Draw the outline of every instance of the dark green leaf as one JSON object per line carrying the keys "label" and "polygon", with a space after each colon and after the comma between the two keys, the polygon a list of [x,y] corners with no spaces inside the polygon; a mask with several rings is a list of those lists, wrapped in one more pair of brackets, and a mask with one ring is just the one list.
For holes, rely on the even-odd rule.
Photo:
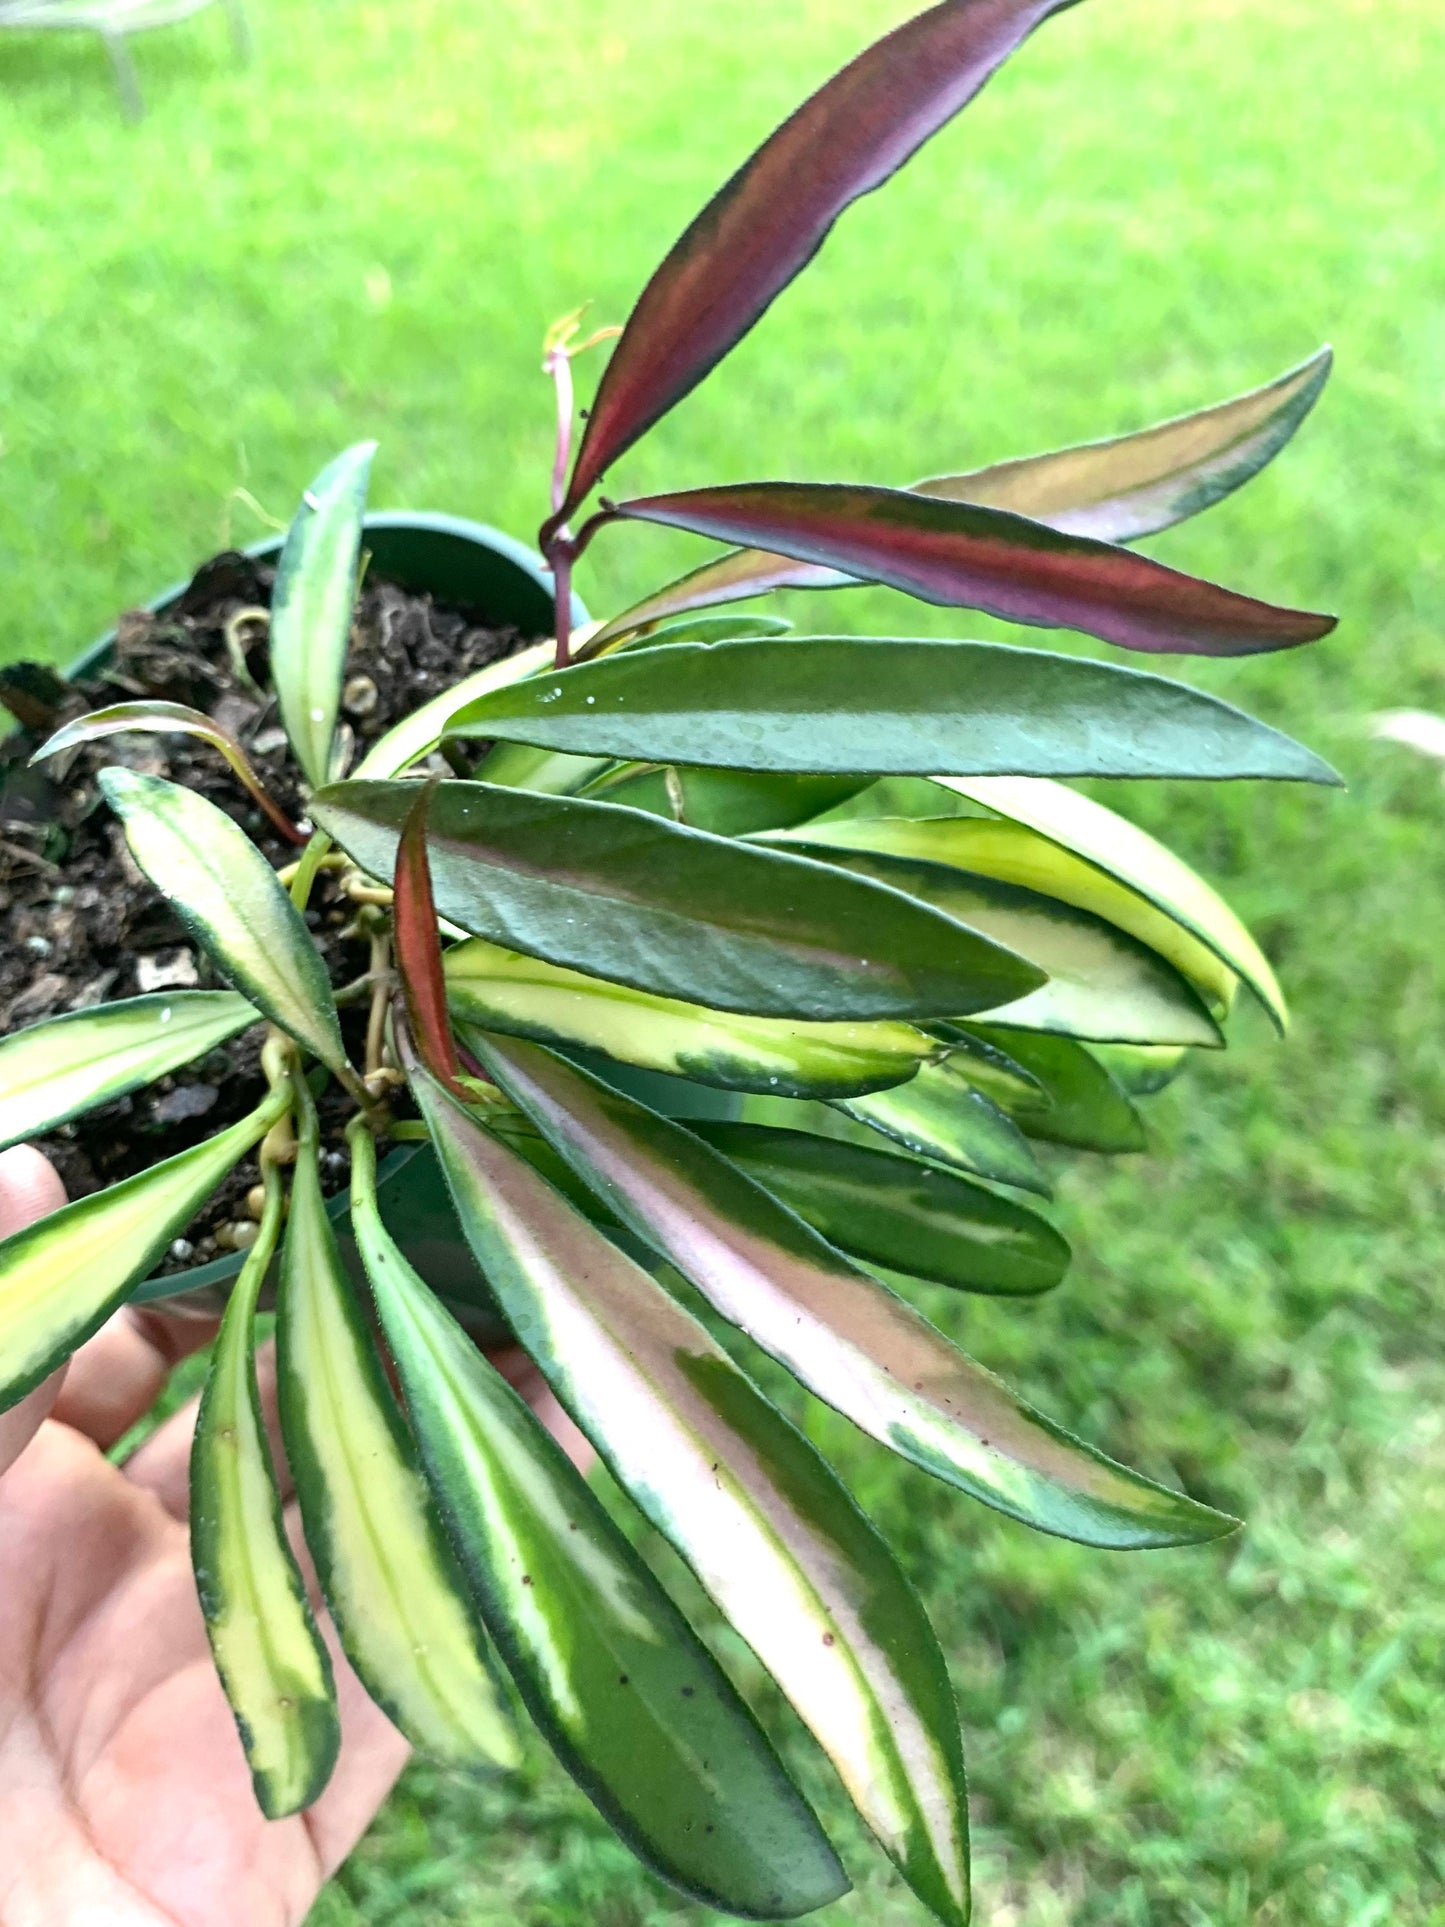
{"label": "dark green leaf", "polygon": [[580,753],[658,762],[817,773],[1082,775],[1123,777],[1266,778],[1336,784],[1335,774],[1312,752],[1230,706],[1185,685],[1135,669],[999,644],[816,637],[693,645],[611,656],[494,691],[452,716],[456,734],[502,737]]}
{"label": "dark green leaf", "polygon": [[[737,1013],[830,1021],[973,1011],[1006,1004],[1041,981],[1041,971],[899,893],[812,861],[736,843],[619,806],[444,781],[433,796],[428,842],[436,904],[441,917],[490,942],[644,991]],[[355,782],[331,787],[313,799],[314,817],[371,875],[390,876],[402,825],[415,797],[415,785]]]}
{"label": "dark green leaf", "polygon": [[1044,1218],[983,1185],[915,1159],[815,1135],[746,1124],[697,1120],[688,1126],[817,1230],[831,1245],[866,1262],[930,1282],[972,1292],[1030,1296],[1051,1289],[1064,1276],[1071,1255],[1066,1241]]}
{"label": "dark green leaf", "polygon": [[958,1067],[946,1062],[926,1064],[906,1085],[853,1099],[837,1101],[834,1107],[848,1117],[904,1145],[910,1151],[962,1171],[1047,1196],[1051,1185],[1017,1126],[994,1101],[973,1086],[966,1064]]}
{"label": "dark green leaf", "polygon": [[1082,1044],[1065,1037],[990,1026],[981,1028],[969,1025],[966,1033],[999,1047],[1015,1058],[1041,1082],[1046,1102],[1011,1102],[1007,1107],[1021,1129],[1032,1138],[1110,1154],[1136,1152],[1146,1147],[1143,1125],[1136,1108],[1104,1067]]}

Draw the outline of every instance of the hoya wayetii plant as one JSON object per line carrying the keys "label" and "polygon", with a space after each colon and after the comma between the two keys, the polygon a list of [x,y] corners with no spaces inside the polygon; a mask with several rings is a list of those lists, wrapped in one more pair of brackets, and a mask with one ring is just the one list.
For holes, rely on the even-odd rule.
{"label": "hoya wayetii plant", "polygon": [[[1204,692],[1130,666],[977,641],[789,634],[777,618],[697,613],[781,587],[886,583],[920,598],[1148,652],[1234,655],[1310,642],[1333,624],[1182,575],[1125,546],[1209,506],[1248,479],[1288,441],[1324,383],[1326,354],[1246,396],[1136,434],[897,488],[767,481],[584,504],[626,453],[758,320],[854,199],[878,186],[973,96],[1055,0],[944,0],[862,53],[771,136],[688,228],[650,280],[612,352],[573,459],[572,325],[548,338],[560,409],[557,463],[541,545],[556,582],[556,637],[471,675],[388,730],[348,773],[337,727],[372,447],[340,456],[309,489],[283,549],[269,625],[270,687],[310,798],[294,826],[225,729],[182,706],[126,703],[65,725],[41,756],[121,730],[202,733],[297,847],[278,871],[231,816],[188,788],[119,764],[100,779],[139,869],[161,889],[226,988],[163,991],[51,1019],[0,1042],[0,1143],[37,1135],[264,1025],[265,1101],[222,1132],[0,1244],[0,1370],[5,1404],[22,1397],[136,1291],[226,1173],[259,1150],[253,1231],[210,1364],[193,1454],[193,1562],[216,1660],[266,1814],[301,1809],[325,1786],[339,1743],[331,1666],[284,1532],[252,1363],[258,1301],[275,1289],[282,1435],[325,1605],[362,1682],[424,1754],[478,1769],[515,1761],[518,1699],[610,1823],[653,1869],[688,1893],[745,1917],[802,1915],[847,1888],[836,1854],[745,1703],[624,1534],[406,1252],[404,1168],[383,1223],[377,1169],[432,1156],[504,1319],[639,1512],[674,1547],[792,1704],[900,1874],[939,1921],[968,1917],[963,1745],[943,1658],[915,1591],[832,1469],[749,1376],[757,1351],[920,1472],[1037,1529],[1113,1550],[1206,1542],[1236,1522],[1115,1463],[1029,1407],[914,1308],[919,1285],[1028,1296],[1058,1283],[1069,1251],[1034,1202],[1049,1192],[1037,1141],[1124,1152],[1143,1143],[1134,1097],[1166,1083],[1191,1048],[1215,1048],[1241,986],[1283,1027],[1285,1008],[1266,958],[1214,890],[1153,839],[1061,778],[1335,779],[1310,751]],[[571,573],[598,533],[626,520],[662,523],[728,543],[727,552],[612,620],[573,631]],[[348,1056],[332,984],[303,915],[323,870],[342,881],[367,953],[354,990],[370,1011],[363,1062]],[[338,1090],[349,1100],[350,1226],[360,1264],[345,1263],[320,1176]]]}

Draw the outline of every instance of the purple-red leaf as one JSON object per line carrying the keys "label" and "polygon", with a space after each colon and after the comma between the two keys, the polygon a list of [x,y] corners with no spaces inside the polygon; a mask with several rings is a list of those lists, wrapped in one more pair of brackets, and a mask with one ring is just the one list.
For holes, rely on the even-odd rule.
{"label": "purple-red leaf", "polygon": [[407,817],[398,846],[394,875],[393,932],[397,963],[410,1023],[420,1054],[433,1074],[455,1091],[460,1068],[448,1016],[437,920],[426,843],[426,832],[434,784],[423,785]]}
{"label": "purple-red leaf", "polygon": [[1176,571],[1122,547],[1062,532],[1008,511],[875,486],[769,482],[723,486],[623,502],[610,511],[619,517],[661,523],[744,546],[759,547],[886,584],[932,603],[970,607],[1019,624],[1080,630],[1126,648],[1159,653],[1242,655],[1284,648],[1317,639],[1336,627],[1331,616],[1276,607]]}
{"label": "purple-red leaf", "polygon": [[1020,42],[1045,18],[1074,0],[946,0],[877,41],[822,87],[771,135],[693,221],[663,261],[640,297],[602,380],[558,520],[573,510],[616,458],[701,381],[744,335],[815,254],[838,217],[852,202],[882,184],[973,97]]}

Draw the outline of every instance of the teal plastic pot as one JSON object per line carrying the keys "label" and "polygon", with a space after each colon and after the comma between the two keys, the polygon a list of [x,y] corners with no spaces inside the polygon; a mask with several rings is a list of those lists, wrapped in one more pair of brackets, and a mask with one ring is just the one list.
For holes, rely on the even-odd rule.
{"label": "teal plastic pot", "polygon": [[[539,556],[514,539],[485,525],[442,514],[383,513],[367,516],[365,540],[374,573],[410,591],[465,610],[487,626],[515,626],[525,635],[547,635],[552,629],[552,582]],[[492,1297],[460,1236],[443,1179],[430,1145],[397,1147],[382,1163],[378,1175],[379,1202],[389,1227],[421,1276],[455,1307],[475,1313],[468,1322],[482,1333],[498,1321]],[[235,1253],[202,1266],[148,1281],[133,1295],[133,1304],[171,1300],[198,1293],[191,1304],[203,1309],[239,1270],[242,1259]],[[349,1195],[341,1192],[327,1203],[349,1265],[359,1265],[349,1231]],[[73,677],[102,666],[116,644],[114,630],[97,640],[69,669]],[[160,614],[178,600],[189,583],[177,583],[144,606]],[[245,553],[267,561],[280,553],[280,536],[251,545]],[[590,620],[582,603],[573,597],[573,620],[578,626]]]}

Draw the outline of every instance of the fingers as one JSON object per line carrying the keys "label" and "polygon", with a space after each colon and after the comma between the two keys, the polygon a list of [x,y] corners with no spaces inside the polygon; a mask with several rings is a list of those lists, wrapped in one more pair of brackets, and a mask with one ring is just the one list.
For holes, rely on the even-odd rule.
{"label": "fingers", "polygon": [[[0,1154],[0,1237],[6,1237],[66,1203],[65,1191],[57,1173],[47,1159],[33,1147],[21,1145]],[[25,1448],[51,1410],[65,1374],[63,1367],[10,1409],[0,1414],[0,1476]]]}
{"label": "fingers", "polygon": [[54,1416],[107,1450],[152,1409],[177,1361],[211,1341],[219,1322],[212,1316],[182,1318],[130,1307],[124,1308],[75,1354],[62,1392],[55,1405]]}

